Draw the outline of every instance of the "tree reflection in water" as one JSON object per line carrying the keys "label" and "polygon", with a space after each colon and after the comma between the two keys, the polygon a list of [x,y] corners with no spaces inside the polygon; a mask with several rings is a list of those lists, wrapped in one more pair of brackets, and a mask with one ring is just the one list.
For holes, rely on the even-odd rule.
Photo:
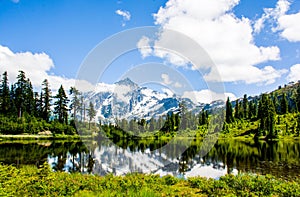
{"label": "tree reflection in water", "polygon": [[[300,170],[300,141],[281,141],[271,142],[248,140],[230,140],[220,139],[214,146],[206,156],[200,158],[199,153],[201,150],[202,141],[197,139],[190,144],[189,140],[182,139],[169,144],[168,148],[162,149],[169,142],[165,140],[135,139],[127,139],[109,140],[104,138],[100,138],[96,140],[84,142],[80,141],[72,142],[57,141],[38,142],[0,142],[0,162],[5,164],[24,165],[34,165],[39,166],[47,160],[55,171],[62,171],[88,173],[104,175],[108,173],[123,174],[130,172],[157,173],[162,175],[166,174],[181,175],[197,170],[195,166],[209,167],[229,173],[236,169],[239,172],[248,172],[262,174],[272,174],[278,177],[295,177],[299,178]],[[184,147],[189,147],[178,157],[179,151]]]}

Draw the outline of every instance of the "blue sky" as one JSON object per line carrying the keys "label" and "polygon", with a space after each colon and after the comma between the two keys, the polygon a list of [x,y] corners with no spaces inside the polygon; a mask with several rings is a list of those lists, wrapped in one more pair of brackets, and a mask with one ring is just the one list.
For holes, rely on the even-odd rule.
{"label": "blue sky", "polygon": [[[50,77],[55,88],[59,83],[68,84],[75,78],[82,62],[89,52],[103,40],[122,31],[137,27],[157,25],[157,27],[174,29],[192,38],[204,48],[215,63],[227,91],[239,97],[246,93],[253,95],[274,89],[281,85],[300,78],[300,34],[298,25],[300,18],[300,2],[295,0],[270,0],[266,1],[256,0],[225,0],[221,1],[189,0],[185,1],[179,0],[123,0],[115,1],[77,0],[73,1],[55,0],[18,0],[0,0],[0,62],[0,73],[8,69],[12,81],[18,69],[23,69],[37,87],[43,78]],[[171,67],[191,79],[195,92],[208,87],[202,86],[205,80],[217,80],[212,72],[205,77],[201,79],[190,69],[178,62],[174,62],[174,58],[165,53],[161,54],[154,50],[144,57],[140,56],[142,51],[137,50],[121,57],[112,64],[102,82],[109,83],[115,82],[129,69],[139,64],[150,62],[162,63]],[[166,85],[175,85],[176,79],[169,78],[169,83],[162,77],[162,82]],[[219,37],[214,33],[223,32]],[[265,8],[271,8],[267,12]],[[163,40],[156,38],[158,42]]]}

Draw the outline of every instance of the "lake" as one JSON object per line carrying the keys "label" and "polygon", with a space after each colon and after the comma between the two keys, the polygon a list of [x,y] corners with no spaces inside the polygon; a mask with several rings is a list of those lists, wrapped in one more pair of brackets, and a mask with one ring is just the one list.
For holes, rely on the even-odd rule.
{"label": "lake", "polygon": [[165,140],[132,140],[118,139],[112,140],[101,137],[91,140],[68,142],[70,141],[18,141],[0,142],[0,162],[7,164],[13,164],[18,166],[27,165],[34,165],[39,166],[47,161],[55,171],[62,171],[88,173],[103,175],[110,173],[117,175],[123,175],[130,172],[149,173],[158,174],[162,176],[168,174],[184,178],[195,176],[203,176],[217,179],[221,176],[229,173],[234,174],[246,172],[260,174],[269,174],[287,179],[299,178],[300,172],[300,142],[292,140],[283,140],[275,142],[269,142],[249,140],[227,139],[219,139],[214,145],[210,151],[205,155],[200,154],[203,142],[200,140],[191,140],[183,139],[177,140],[171,143]]}

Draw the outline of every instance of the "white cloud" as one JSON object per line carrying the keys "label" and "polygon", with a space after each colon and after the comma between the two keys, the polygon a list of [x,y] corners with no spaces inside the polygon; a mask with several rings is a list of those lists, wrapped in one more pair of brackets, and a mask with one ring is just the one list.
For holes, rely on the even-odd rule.
{"label": "white cloud", "polygon": [[208,89],[204,89],[206,90],[196,91],[188,91],[184,92],[183,96],[181,97],[186,98],[192,99],[191,100],[195,103],[211,103],[212,101],[221,100],[225,101],[229,96],[230,100],[235,100],[236,98],[236,96],[232,93],[217,93],[212,91]]}
{"label": "white cloud", "polygon": [[[70,87],[75,85],[75,79],[72,79],[64,77],[52,75],[49,74],[50,70],[54,68],[54,65],[52,60],[47,54],[43,53],[19,52],[15,53],[11,51],[8,47],[2,46],[0,44],[0,75],[7,70],[10,83],[14,83],[17,76],[20,70],[24,71],[26,75],[30,80],[32,84],[36,90],[40,90],[42,83],[44,79],[48,79],[50,87],[55,95],[57,90],[62,83],[66,92]],[[94,87],[90,83],[81,80],[76,83],[76,88],[83,90],[90,90]]]}
{"label": "white cloud", "polygon": [[168,74],[161,74],[162,83],[165,85],[169,85],[176,88],[182,88],[183,86],[182,84],[177,81],[172,81],[169,76]]}
{"label": "white cloud", "polygon": [[131,19],[131,15],[130,12],[129,12],[125,10],[121,10],[119,9],[115,11],[116,14],[122,16],[123,18],[122,26],[125,26],[126,25],[125,21],[129,21]]}
{"label": "white cloud", "polygon": [[19,0],[10,0],[14,3],[19,3],[21,1]]}
{"label": "white cloud", "polygon": [[267,22],[271,24],[272,26],[272,31],[275,32],[280,32],[280,36],[286,39],[291,42],[296,42],[300,41],[300,28],[299,24],[300,18],[300,12],[299,12],[295,14],[286,14],[289,9],[290,9],[290,5],[291,3],[287,0],[278,0],[278,1],[275,8],[266,8],[264,9],[264,13],[261,18],[260,18],[255,22],[254,27],[255,32],[258,33],[264,28],[264,24]]}
{"label": "white cloud", "polygon": [[300,40],[300,27],[299,23],[300,19],[300,12],[296,13],[298,14],[284,15],[278,18],[278,29],[283,31],[280,34],[281,36],[291,42],[299,42]]}
{"label": "white cloud", "polygon": [[170,85],[172,82],[170,79],[168,74],[161,74],[161,78],[162,78],[164,84],[166,85]]}
{"label": "white cloud", "polygon": [[[235,16],[232,10],[239,2],[239,0],[169,0],[163,8],[162,6],[154,16],[156,24],[161,26],[162,31],[154,46],[155,50],[153,54],[159,57],[163,57],[168,61],[178,66],[186,66],[187,61],[176,54],[166,51],[157,50],[166,39],[176,41],[176,38],[171,38],[164,35],[165,29],[169,29],[177,31],[186,35],[198,43],[209,55],[216,65],[217,70],[213,69],[206,76],[207,80],[230,82],[243,81],[246,83],[273,83],[278,76],[285,72],[284,70],[276,70],[275,68],[269,67],[260,70],[256,65],[269,61],[275,61],[280,59],[280,49],[276,46],[265,46],[267,47],[257,46],[254,42],[252,22],[246,18],[239,18]],[[193,69],[200,67],[204,65],[193,65]],[[186,47],[181,51],[188,51],[192,49]],[[285,11],[283,4],[280,13]],[[219,75],[217,73],[218,69]]]}
{"label": "white cloud", "polygon": [[[290,2],[287,0],[278,0],[278,1],[275,8],[266,8],[264,9],[264,13],[261,18],[260,18],[256,21],[255,22],[254,26],[254,30],[257,34],[258,33],[264,28],[265,22],[269,21],[269,22],[273,23],[272,25],[277,22],[278,19],[282,16],[289,10],[290,6]],[[277,27],[273,27],[273,31],[276,31]]]}
{"label": "white cloud", "polygon": [[294,65],[290,67],[290,71],[288,76],[287,79],[288,81],[292,81],[297,82],[299,79],[300,81],[300,64],[295,64],[297,65]]}
{"label": "white cloud", "polygon": [[219,75],[214,72],[218,72],[222,74],[222,76],[226,76],[227,81],[245,81],[247,85],[248,84],[252,84],[255,83],[268,85],[274,83],[276,79],[280,77],[288,71],[284,69],[280,70],[275,69],[271,66],[267,66],[261,69],[258,68],[253,66],[246,66],[242,67],[237,65],[229,67],[225,65],[219,65],[217,71],[214,69],[207,75],[204,76],[204,79],[210,81],[217,81],[221,80],[217,77]]}
{"label": "white cloud", "polygon": [[137,44],[137,48],[138,48],[143,58],[144,58],[152,54],[153,51],[150,45],[150,39],[148,37],[144,36],[139,40],[139,42]]}
{"label": "white cloud", "polygon": [[176,88],[180,88],[184,86],[180,83],[178,82],[175,82],[174,87]]}

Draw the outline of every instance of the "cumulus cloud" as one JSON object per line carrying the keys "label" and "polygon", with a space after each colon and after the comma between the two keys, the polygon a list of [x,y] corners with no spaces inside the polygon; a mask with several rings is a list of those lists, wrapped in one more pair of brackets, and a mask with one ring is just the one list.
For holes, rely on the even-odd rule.
{"label": "cumulus cloud", "polygon": [[299,23],[300,19],[300,12],[299,12],[296,14],[284,15],[278,18],[278,30],[282,30],[282,32],[280,34],[281,36],[291,42],[299,42],[300,40],[300,27]]}
{"label": "cumulus cloud", "polygon": [[[24,71],[26,75],[31,81],[35,89],[39,90],[44,79],[48,79],[50,85],[53,92],[55,92],[60,86],[62,84],[66,90],[75,85],[75,79],[72,79],[64,77],[52,75],[49,74],[50,70],[54,68],[54,65],[52,60],[47,54],[43,53],[19,52],[15,52],[11,51],[8,47],[2,46],[0,44],[0,75],[7,70],[10,83],[14,83],[17,76],[20,70]],[[84,81],[76,81],[76,88],[78,84],[78,89],[83,90],[90,90],[94,87],[88,82]]]}
{"label": "cumulus cloud", "polygon": [[278,1],[275,8],[266,8],[264,9],[264,13],[261,18],[260,18],[255,22],[254,27],[255,32],[258,33],[264,28],[265,24],[266,23],[270,23],[272,27],[272,31],[275,32],[279,32],[281,37],[282,37],[286,39],[291,42],[296,42],[300,41],[300,28],[299,24],[300,16],[300,12],[299,12],[295,14],[287,14],[287,12],[290,8],[290,4],[292,4],[287,0],[278,0]]}
{"label": "cumulus cloud", "polygon": [[296,81],[300,80],[300,64],[295,64],[297,65],[294,65],[290,67],[290,71],[288,76],[287,79],[288,81],[292,81],[296,82]]}
{"label": "cumulus cloud", "polygon": [[217,93],[212,91],[208,89],[204,89],[206,90],[196,91],[188,91],[184,92],[183,96],[181,97],[186,98],[188,98],[192,100],[192,102],[197,103],[211,103],[212,101],[221,100],[225,101],[229,96],[230,100],[235,100],[236,98],[236,96],[232,93]]}
{"label": "cumulus cloud", "polygon": [[171,80],[169,75],[164,73],[162,74],[161,75],[162,83],[165,85],[171,86],[175,88],[181,88],[184,86],[178,81],[173,81]]}
{"label": "cumulus cloud", "polygon": [[[217,68],[208,67],[212,70],[206,74],[206,80],[216,81],[231,82],[242,81],[246,83],[271,83],[282,74],[287,71],[281,70],[277,70],[270,66],[261,69],[256,66],[262,63],[270,61],[275,61],[280,59],[280,49],[276,46],[257,46],[254,42],[253,31],[254,33],[253,22],[246,18],[239,18],[235,16],[232,10],[239,2],[239,0],[169,0],[164,7],[161,7],[158,12],[154,15],[155,23],[161,27],[162,31],[157,39],[154,43],[154,51],[152,54],[165,59],[171,63],[180,66],[186,66],[187,61],[177,54],[164,50],[157,49],[169,39],[177,42],[176,38],[171,38],[165,35],[166,29],[170,29],[182,33],[198,43],[209,55],[215,64]],[[200,68],[206,65],[193,65],[192,69]],[[189,51],[193,50],[187,46],[181,51]]]}
{"label": "cumulus cloud", "polygon": [[[290,2],[287,0],[278,0],[278,1],[275,8],[264,8],[264,13],[261,18],[258,19],[254,24],[254,30],[257,34],[258,33],[264,28],[266,22],[269,22],[273,24],[271,25],[275,25],[280,17],[286,14],[290,7]],[[272,27],[273,31],[276,31],[277,27]]]}
{"label": "cumulus cloud", "polygon": [[172,82],[170,79],[168,74],[161,74],[161,78],[162,78],[164,84],[166,85],[170,85]]}
{"label": "cumulus cloud", "polygon": [[115,11],[116,14],[122,16],[123,18],[122,26],[124,26],[127,24],[125,22],[130,20],[131,19],[131,15],[130,12],[129,12],[125,10],[121,10],[119,9]]}
{"label": "cumulus cloud", "polygon": [[137,48],[138,48],[142,56],[142,58],[144,58],[152,54],[152,49],[150,45],[150,39],[148,37],[144,36],[139,40],[139,42],[137,44]]}

